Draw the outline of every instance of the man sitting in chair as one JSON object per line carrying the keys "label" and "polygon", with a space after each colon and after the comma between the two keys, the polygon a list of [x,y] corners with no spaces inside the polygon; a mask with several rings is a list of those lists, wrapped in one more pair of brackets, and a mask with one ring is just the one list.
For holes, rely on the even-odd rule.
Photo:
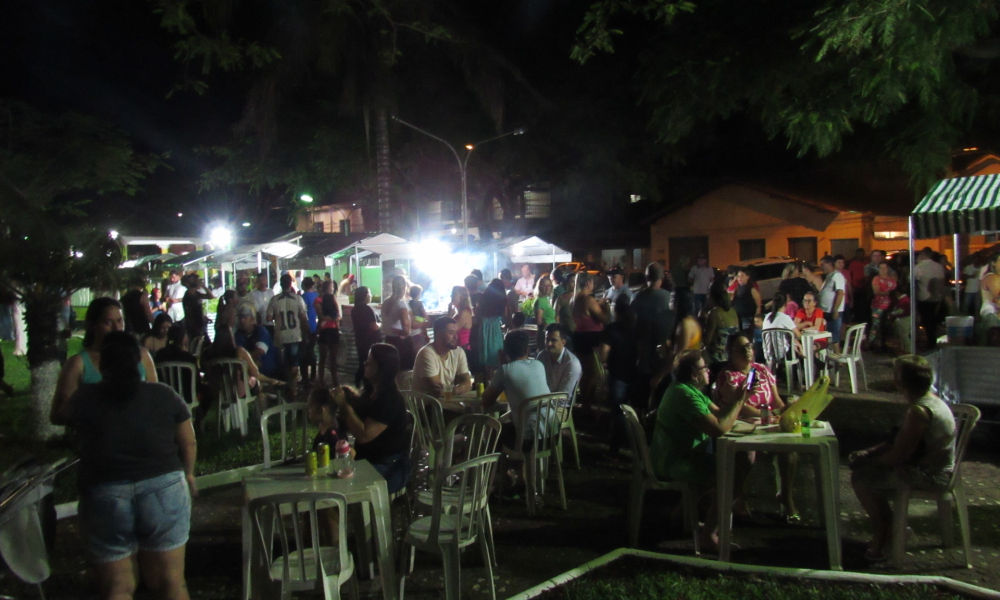
{"label": "man sitting in chair", "polygon": [[565,347],[570,335],[567,325],[560,323],[552,323],[545,327],[545,349],[539,352],[535,357],[544,365],[548,387],[552,393],[563,392],[568,394],[568,399],[561,405],[571,406],[574,398],[574,394],[582,375],[582,366],[577,357]]}
{"label": "man sitting in chair", "polygon": [[[501,394],[505,394],[511,414],[511,422],[503,424],[499,442],[504,446],[511,448],[516,444],[516,432],[515,427],[519,408],[525,400],[550,393],[543,364],[529,356],[529,333],[523,330],[515,330],[506,334],[500,354],[501,367],[496,370],[494,377],[485,391],[482,398],[484,410],[488,413],[497,402]],[[527,422],[528,431],[523,432],[526,443],[534,439],[536,416],[532,415]]]}
{"label": "man sitting in chair", "polygon": [[446,386],[452,386],[455,395],[472,390],[472,379],[465,352],[458,345],[457,322],[449,317],[440,317],[433,323],[434,341],[422,347],[416,355],[413,372],[412,390],[423,393],[440,399]]}

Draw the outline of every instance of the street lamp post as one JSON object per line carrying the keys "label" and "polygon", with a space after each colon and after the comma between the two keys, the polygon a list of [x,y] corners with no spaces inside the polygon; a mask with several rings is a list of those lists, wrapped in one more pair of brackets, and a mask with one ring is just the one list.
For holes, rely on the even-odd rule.
{"label": "street lamp post", "polygon": [[518,128],[512,131],[479,142],[475,144],[469,144],[465,145],[467,152],[463,160],[457,151],[449,142],[414,125],[393,116],[393,120],[442,143],[448,147],[455,157],[459,167],[461,179],[462,212],[463,230],[463,243],[468,245],[468,210],[467,187],[467,162],[474,149],[483,144],[513,135],[521,135],[526,132],[526,128]]}

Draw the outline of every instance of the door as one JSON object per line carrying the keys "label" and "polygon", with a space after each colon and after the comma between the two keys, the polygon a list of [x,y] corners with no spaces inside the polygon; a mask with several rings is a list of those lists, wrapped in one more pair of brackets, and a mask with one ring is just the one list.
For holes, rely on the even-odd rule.
{"label": "door", "polygon": [[817,249],[817,237],[801,237],[799,238],[788,238],[788,257],[812,263],[818,262]]}
{"label": "door", "polygon": [[669,238],[669,268],[677,264],[684,255],[690,258],[691,264],[695,264],[698,256],[703,254],[708,257],[709,240],[708,236],[695,236],[691,237],[673,237]]}
{"label": "door", "polygon": [[739,249],[740,253],[739,258],[741,262],[755,259],[766,258],[766,239],[749,239],[747,240],[739,240]]}

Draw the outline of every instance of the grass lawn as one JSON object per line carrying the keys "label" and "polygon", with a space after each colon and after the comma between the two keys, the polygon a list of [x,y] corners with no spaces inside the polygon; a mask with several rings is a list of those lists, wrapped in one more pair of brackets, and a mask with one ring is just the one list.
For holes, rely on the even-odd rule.
{"label": "grass lawn", "polygon": [[[0,347],[4,355],[6,372],[5,380],[15,388],[14,398],[0,398],[0,473],[25,457],[32,455],[47,461],[53,461],[59,458],[75,456],[71,433],[64,438],[43,443],[31,441],[27,437],[30,414],[29,396],[30,376],[25,358],[13,356],[13,342],[2,341]],[[259,426],[252,420],[247,438],[241,438],[238,431],[233,430],[220,436],[216,434],[216,415],[214,410],[207,415],[207,433],[198,432],[198,460],[196,464],[196,475],[202,475],[261,463],[263,459],[263,443],[259,433]],[[56,480],[55,499],[57,503],[68,502],[76,499],[76,471],[72,468]],[[71,338],[69,345],[70,356],[80,351],[82,342],[81,338]],[[280,452],[279,434],[272,434],[271,445],[275,452]]]}
{"label": "grass lawn", "polygon": [[540,596],[546,600],[656,600],[667,598],[690,600],[729,600],[735,598],[743,600],[778,600],[821,597],[825,600],[931,600],[961,597],[933,586],[905,584],[877,585],[798,580],[751,575],[742,576],[698,573],[692,570],[678,569],[658,561],[629,557],[624,557]]}

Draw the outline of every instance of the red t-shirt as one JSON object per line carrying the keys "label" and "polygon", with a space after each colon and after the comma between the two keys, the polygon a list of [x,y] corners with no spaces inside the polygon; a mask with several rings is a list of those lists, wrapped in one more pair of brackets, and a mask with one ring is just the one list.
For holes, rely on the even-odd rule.
{"label": "red t-shirt", "polygon": [[[876,276],[873,280],[873,288],[877,288],[881,292],[890,292],[897,287],[896,281],[889,277]],[[892,301],[889,295],[874,295],[872,301],[871,307],[874,309],[885,310],[891,307]]]}
{"label": "red t-shirt", "polygon": [[866,283],[866,279],[864,271],[867,262],[859,260],[852,260],[848,268],[848,271],[850,275],[849,280],[854,289],[864,289]]}
{"label": "red t-shirt", "polygon": [[[796,313],[795,319],[805,322],[814,322],[818,318],[823,320],[823,311],[818,308],[814,310],[811,317],[806,313],[805,309],[801,309]],[[817,331],[826,331],[825,326],[825,319]]]}

